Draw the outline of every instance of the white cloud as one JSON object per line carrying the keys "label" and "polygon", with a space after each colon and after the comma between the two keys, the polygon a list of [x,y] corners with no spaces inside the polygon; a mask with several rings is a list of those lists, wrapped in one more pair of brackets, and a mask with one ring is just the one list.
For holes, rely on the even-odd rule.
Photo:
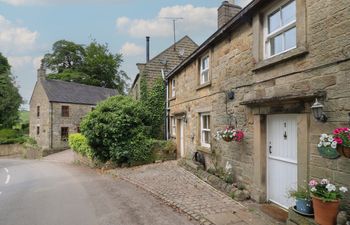
{"label": "white cloud", "polygon": [[6,53],[10,53],[12,54],[17,52],[21,52],[32,49],[34,48],[36,40],[38,36],[38,32],[34,31],[31,31],[27,28],[18,26],[5,18],[4,16],[0,15],[0,51],[6,54]]}
{"label": "white cloud", "polygon": [[120,17],[116,20],[116,24],[118,31],[123,32],[127,32],[130,36],[135,37],[143,37],[149,35],[153,37],[165,37],[173,35],[172,30],[172,21],[166,18],[175,17],[180,17],[184,19],[177,21],[177,33],[184,33],[188,34],[199,33],[205,30],[213,30],[217,25],[217,8],[197,7],[189,4],[187,5],[178,5],[169,7],[165,7],[161,9],[156,17],[152,19],[147,20],[143,19],[132,19],[125,17]]}
{"label": "white cloud", "polygon": [[145,51],[143,47],[139,46],[134,43],[126,42],[122,47],[120,51],[124,56],[136,56],[144,54]]}

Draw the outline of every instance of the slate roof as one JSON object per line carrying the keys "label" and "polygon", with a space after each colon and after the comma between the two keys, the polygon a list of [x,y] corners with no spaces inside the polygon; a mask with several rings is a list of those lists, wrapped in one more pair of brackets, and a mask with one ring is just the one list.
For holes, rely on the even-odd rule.
{"label": "slate roof", "polygon": [[58,80],[43,79],[39,82],[41,82],[50,102],[56,102],[67,103],[80,104],[95,105],[99,102],[117,94],[117,91],[114,89],[92,86],[77,83],[73,82],[69,82]]}

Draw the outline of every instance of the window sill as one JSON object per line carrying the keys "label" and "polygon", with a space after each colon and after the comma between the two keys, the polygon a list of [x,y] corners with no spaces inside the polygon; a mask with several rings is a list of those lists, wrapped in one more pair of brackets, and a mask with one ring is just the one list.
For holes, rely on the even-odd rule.
{"label": "window sill", "polygon": [[168,99],[168,101],[172,101],[176,99],[176,97],[172,97]]}
{"label": "window sill", "polygon": [[299,47],[284,53],[272,57],[261,61],[258,63],[257,63],[253,69],[254,72],[259,70],[269,68],[267,67],[273,66],[279,63],[298,57],[302,56],[308,53],[308,50],[304,47]]}
{"label": "window sill", "polygon": [[204,88],[212,86],[211,85],[211,81],[208,82],[200,85],[196,88],[197,91]]}
{"label": "window sill", "polygon": [[202,146],[197,146],[196,150],[197,148],[197,151],[203,152],[209,154],[211,154],[211,152],[210,148]]}

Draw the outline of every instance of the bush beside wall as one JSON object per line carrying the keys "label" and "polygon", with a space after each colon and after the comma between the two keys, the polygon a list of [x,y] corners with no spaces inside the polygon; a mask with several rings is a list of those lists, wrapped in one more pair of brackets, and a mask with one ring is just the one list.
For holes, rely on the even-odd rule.
{"label": "bush beside wall", "polygon": [[74,151],[83,156],[85,156],[92,160],[93,156],[93,152],[91,148],[88,144],[88,142],[85,136],[79,133],[75,133],[77,134],[70,134],[69,137],[69,145],[73,151]]}

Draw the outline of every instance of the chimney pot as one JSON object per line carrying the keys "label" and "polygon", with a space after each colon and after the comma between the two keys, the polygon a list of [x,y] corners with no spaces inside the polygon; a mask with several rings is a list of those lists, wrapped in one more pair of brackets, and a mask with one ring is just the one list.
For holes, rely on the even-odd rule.
{"label": "chimney pot", "polygon": [[221,5],[218,9],[218,29],[222,27],[223,26],[237,14],[239,13],[242,8],[239,6],[235,4],[233,4],[228,1],[223,1]]}

